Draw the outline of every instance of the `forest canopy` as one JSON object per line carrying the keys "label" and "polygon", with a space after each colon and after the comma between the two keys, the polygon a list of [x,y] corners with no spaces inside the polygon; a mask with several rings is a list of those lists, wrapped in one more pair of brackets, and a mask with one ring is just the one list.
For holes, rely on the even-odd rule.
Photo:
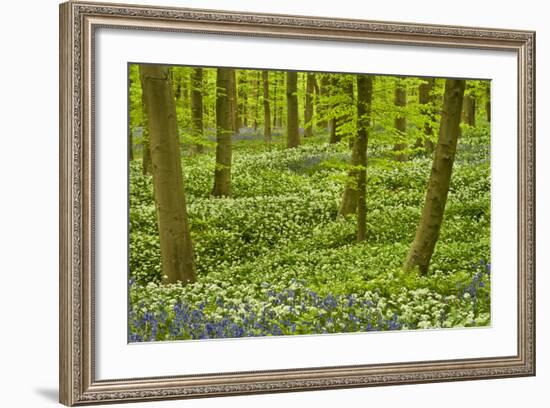
{"label": "forest canopy", "polygon": [[129,342],[371,331],[484,326],[490,324],[490,159],[491,83],[487,80],[357,74],[129,64],[129,118],[128,141],[129,179]]}

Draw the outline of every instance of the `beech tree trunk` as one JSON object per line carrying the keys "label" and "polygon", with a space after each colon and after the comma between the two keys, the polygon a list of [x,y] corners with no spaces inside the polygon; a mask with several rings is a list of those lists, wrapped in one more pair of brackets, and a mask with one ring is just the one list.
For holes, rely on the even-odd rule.
{"label": "beech tree trunk", "polygon": [[434,144],[432,140],[433,134],[433,128],[431,124],[435,118],[433,103],[434,99],[432,94],[435,82],[435,78],[430,78],[425,80],[427,81],[419,86],[419,104],[422,105],[423,112],[427,119],[424,128],[424,139],[417,140],[416,147],[424,147],[427,152],[431,153],[434,149]]}
{"label": "beech tree trunk", "polygon": [[[406,92],[405,88],[399,83],[396,86],[394,96],[394,105],[399,109],[405,107],[407,103]],[[394,122],[394,128],[399,132],[400,137],[404,138],[406,134],[407,127],[407,123],[404,114],[400,112],[397,115]],[[404,161],[408,160],[408,156],[404,153],[402,151],[407,148],[407,144],[404,142],[400,142],[395,144],[393,149],[395,153],[394,160],[400,161]]]}
{"label": "beech tree trunk", "polygon": [[304,137],[311,137],[313,134],[313,123],[312,123],[314,107],[313,105],[315,88],[315,74],[311,73],[307,73],[306,86],[305,104],[304,113]]}
{"label": "beech tree trunk", "polygon": [[404,269],[409,271],[417,267],[421,273],[426,274],[430,263],[439,234],[443,219],[451,178],[457,143],[460,132],[460,124],[465,86],[465,80],[446,79],[438,142],[436,148],[430,177],[426,194],[425,202],[419,224],[417,228],[415,237],[405,262]]}
{"label": "beech tree trunk", "polygon": [[327,129],[330,125],[328,120],[326,118],[329,108],[326,100],[330,94],[329,90],[330,86],[330,80],[327,74],[321,74],[319,85],[319,95],[322,102],[318,106],[318,113],[320,109],[322,111],[321,116],[325,118],[318,121],[318,125],[322,128]]}
{"label": "beech tree trunk", "polygon": [[464,124],[471,126],[475,126],[475,99],[470,95],[465,95],[463,101],[463,120]]}
{"label": "beech tree trunk", "polygon": [[265,143],[269,145],[271,142],[271,115],[269,93],[269,71],[265,70],[262,71],[263,87],[263,95],[264,117],[264,139]]}
{"label": "beech tree trunk", "polygon": [[240,132],[240,128],[238,108],[237,80],[236,73],[236,69],[231,69],[230,77],[230,90],[229,88],[230,94],[230,113],[232,117],[232,125],[234,133],[237,134]]}
{"label": "beech tree trunk", "polygon": [[234,92],[234,79],[235,81],[234,69],[228,68],[217,68],[216,93],[216,138],[217,142],[216,147],[216,164],[214,176],[214,185],[212,195],[218,197],[227,196],[231,196],[231,173],[232,151],[232,136],[234,133],[235,124],[234,123],[235,117],[233,108],[235,107]]}
{"label": "beech tree trunk", "polygon": [[[329,143],[333,144],[340,142],[342,137],[338,132],[339,120],[334,114],[334,111],[330,120],[330,132]],[[329,95],[334,96],[338,91],[339,80],[335,77],[330,78],[330,91]],[[335,104],[331,104],[328,108],[334,110],[336,106]]]}
{"label": "beech tree trunk", "polygon": [[191,74],[191,114],[192,136],[194,140],[195,150],[198,154],[204,151],[203,141],[204,128],[203,121],[203,99],[202,95],[203,83],[203,72],[202,68],[194,68]]}
{"label": "beech tree trunk", "polygon": [[351,165],[352,167],[348,174],[348,180],[343,195],[342,202],[338,213],[342,216],[358,213],[358,233],[357,237],[358,241],[364,240],[366,235],[366,176],[368,135],[370,130],[371,122],[373,82],[373,77],[366,75],[357,75],[357,82],[358,89],[357,102],[357,113],[358,117],[357,128],[357,134],[354,140],[352,151]]}
{"label": "beech tree trunk", "polygon": [[293,148],[300,145],[300,140],[298,126],[298,109],[297,86],[297,72],[289,71],[286,73],[287,79],[287,87],[286,91],[287,97],[287,148]]}
{"label": "beech tree trunk", "polygon": [[181,163],[179,138],[177,124],[175,102],[173,95],[169,69],[163,65],[140,65],[140,78],[142,86],[149,131],[154,191],[158,221],[163,279],[168,283],[181,282],[186,283],[195,282],[196,274],[193,251],[187,215],[185,194]]}

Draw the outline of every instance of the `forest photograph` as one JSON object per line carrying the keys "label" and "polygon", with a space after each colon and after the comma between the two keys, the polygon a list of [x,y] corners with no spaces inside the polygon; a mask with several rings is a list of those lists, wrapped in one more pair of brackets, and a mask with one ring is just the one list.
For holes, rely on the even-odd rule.
{"label": "forest photograph", "polygon": [[482,327],[491,326],[491,81],[484,79],[445,78],[217,67],[181,66],[129,63],[128,76],[128,342],[142,342],[211,339]]}

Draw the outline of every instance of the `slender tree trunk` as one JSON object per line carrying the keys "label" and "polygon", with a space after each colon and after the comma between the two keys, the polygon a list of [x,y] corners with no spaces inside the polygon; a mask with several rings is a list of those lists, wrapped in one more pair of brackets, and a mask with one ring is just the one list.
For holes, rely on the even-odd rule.
{"label": "slender tree trunk", "polygon": [[314,104],[315,78],[315,74],[311,73],[307,73],[306,86],[305,104],[304,115],[304,137],[311,137],[313,134],[313,125],[312,121],[313,117]]}
{"label": "slender tree trunk", "polygon": [[[407,100],[406,95],[406,91],[402,84],[398,83],[395,89],[394,100],[394,104],[398,109],[405,108]],[[397,115],[394,122],[394,126],[401,138],[405,138],[407,127],[407,123],[404,114],[400,112]],[[395,160],[400,161],[405,161],[409,159],[406,154],[401,151],[407,148],[407,144],[404,142],[394,143]]]}
{"label": "slender tree trunk", "polygon": [[475,126],[475,99],[470,95],[465,95],[463,101],[463,120],[464,124],[471,126]]}
{"label": "slender tree trunk", "polygon": [[237,86],[237,74],[236,76],[237,71],[235,69],[231,69],[230,88],[230,101],[231,103],[230,108],[232,119],[233,130],[235,134],[238,134],[240,130],[239,125],[238,103]]}
{"label": "slender tree trunk", "polygon": [[419,138],[416,142],[415,148],[424,146],[427,152],[431,153],[434,149],[434,144],[432,140],[433,134],[433,128],[431,122],[435,121],[435,117],[433,103],[433,94],[432,96],[435,80],[434,78],[430,78],[425,81],[428,81],[419,86],[419,104],[422,105],[423,113],[427,118],[424,128],[424,138]]}
{"label": "slender tree trunk", "polygon": [[[356,109],[352,108],[356,106],[354,91],[354,81],[357,77],[352,77],[350,78],[346,78],[345,90],[347,98],[347,103],[349,107],[349,112],[344,119],[347,123],[355,123]],[[354,134],[348,135],[349,139],[348,144],[350,149],[354,148],[353,147],[354,141]]]}
{"label": "slender tree trunk", "polygon": [[263,94],[264,116],[264,140],[267,145],[271,144],[271,115],[269,93],[269,71],[266,70],[262,71],[263,87]]}
{"label": "slender tree trunk", "polygon": [[321,109],[321,115],[325,118],[318,122],[319,127],[327,130],[329,126],[329,122],[326,118],[329,108],[328,109],[327,99],[330,94],[329,90],[330,86],[330,81],[328,75],[322,74],[320,78],[320,87],[319,91],[320,99],[322,102],[318,109],[318,113]]}
{"label": "slender tree trunk", "polygon": [[272,105],[273,109],[273,128],[277,128],[277,122],[278,116],[277,118],[278,105],[277,101],[278,95],[277,90],[278,92],[278,85],[277,74],[275,71],[274,75],[275,77],[273,81],[273,101]]}
{"label": "slender tree trunk", "polygon": [[[344,216],[355,213],[364,212],[366,200],[365,202],[364,190],[366,185],[366,152],[368,140],[368,134],[371,124],[373,77],[365,75],[357,75],[358,92],[357,105],[358,122],[357,135],[354,139],[351,162],[352,167],[348,174],[348,178],[339,211],[339,215]],[[363,240],[365,235],[364,220],[364,214],[361,214],[361,222],[358,221],[358,227],[361,226],[358,230],[358,240]],[[361,202],[359,203],[361,194]]]}
{"label": "slender tree trunk", "polygon": [[257,131],[259,121],[260,101],[260,93],[261,79],[262,75],[261,71],[257,71],[257,75],[255,87],[255,96],[254,117],[253,126],[255,131]]}
{"label": "slender tree trunk", "polygon": [[465,80],[446,79],[444,98],[438,139],[424,205],[420,221],[412,244],[404,266],[404,270],[411,270],[417,267],[422,274],[427,273],[430,262],[439,234],[443,219],[451,178],[457,143],[460,132],[460,124],[465,85]]}
{"label": "slender tree trunk", "polygon": [[204,151],[203,144],[202,145],[204,132],[203,117],[203,99],[202,95],[203,83],[203,72],[202,68],[194,68],[191,75],[191,96],[192,136],[194,140],[195,150],[198,154]]}
{"label": "slender tree trunk", "polygon": [[218,68],[216,84],[217,86],[216,103],[217,133],[216,158],[216,166],[214,176],[214,185],[212,195],[218,197],[231,195],[231,172],[232,150],[232,136],[234,133],[234,113],[233,109],[235,105],[234,94],[234,69],[226,68]]}
{"label": "slender tree trunk", "polygon": [[368,138],[370,130],[370,126],[373,86],[373,77],[365,75],[357,75],[357,86],[358,90],[357,103],[357,136],[354,144],[357,144],[359,166],[360,166],[358,177],[357,218],[358,227],[357,228],[357,241],[360,242],[366,240],[366,186],[367,164],[367,154]]}
{"label": "slender tree trunk", "polygon": [[180,154],[180,148],[176,117],[175,101],[172,92],[169,70],[165,65],[140,65],[140,75],[148,120],[153,176],[154,192],[158,218],[162,267],[162,272],[166,282],[171,283],[179,281],[186,283],[195,282],[196,274],[192,244],[187,216],[186,204]]}
{"label": "slender tree trunk", "polygon": [[[341,141],[341,135],[338,131],[339,123],[339,118],[335,116],[334,110],[339,106],[336,104],[330,104],[329,109],[333,110],[331,119],[330,120],[330,134],[329,143],[333,144]],[[333,97],[338,93],[339,89],[339,81],[337,77],[331,77],[330,82],[330,96]]]}
{"label": "slender tree trunk", "polygon": [[298,126],[298,109],[297,86],[297,72],[293,71],[287,71],[287,91],[286,89],[287,96],[287,148],[293,148],[300,145],[300,140]]}
{"label": "slender tree trunk", "polygon": [[[284,91],[281,92],[281,97],[279,98],[281,103],[279,103],[278,124],[278,128],[283,128],[284,120],[284,108],[285,108],[284,104],[284,100],[285,96],[284,95]],[[280,77],[280,89],[283,90],[285,83],[284,75],[283,73]]]}

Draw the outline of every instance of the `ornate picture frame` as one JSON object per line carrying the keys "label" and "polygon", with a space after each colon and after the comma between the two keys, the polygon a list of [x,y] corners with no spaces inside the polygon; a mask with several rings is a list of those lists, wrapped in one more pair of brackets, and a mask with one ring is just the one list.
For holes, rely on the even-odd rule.
{"label": "ornate picture frame", "polygon": [[[160,7],[74,2],[60,4],[60,317],[60,402],[69,406],[95,403],[124,402],[325,389],[527,376],[535,375],[535,32],[526,31],[384,22]],[[98,379],[96,373],[96,291],[95,210],[96,179],[95,66],[96,31],[102,28],[151,32],[194,33],[282,39],[320,40],[344,43],[370,43],[383,45],[440,47],[447,49],[468,49],[511,52],[517,56],[517,145],[510,148],[517,149],[517,278],[517,352],[512,355],[438,360],[326,366],[266,370],[201,373],[167,376]]]}

